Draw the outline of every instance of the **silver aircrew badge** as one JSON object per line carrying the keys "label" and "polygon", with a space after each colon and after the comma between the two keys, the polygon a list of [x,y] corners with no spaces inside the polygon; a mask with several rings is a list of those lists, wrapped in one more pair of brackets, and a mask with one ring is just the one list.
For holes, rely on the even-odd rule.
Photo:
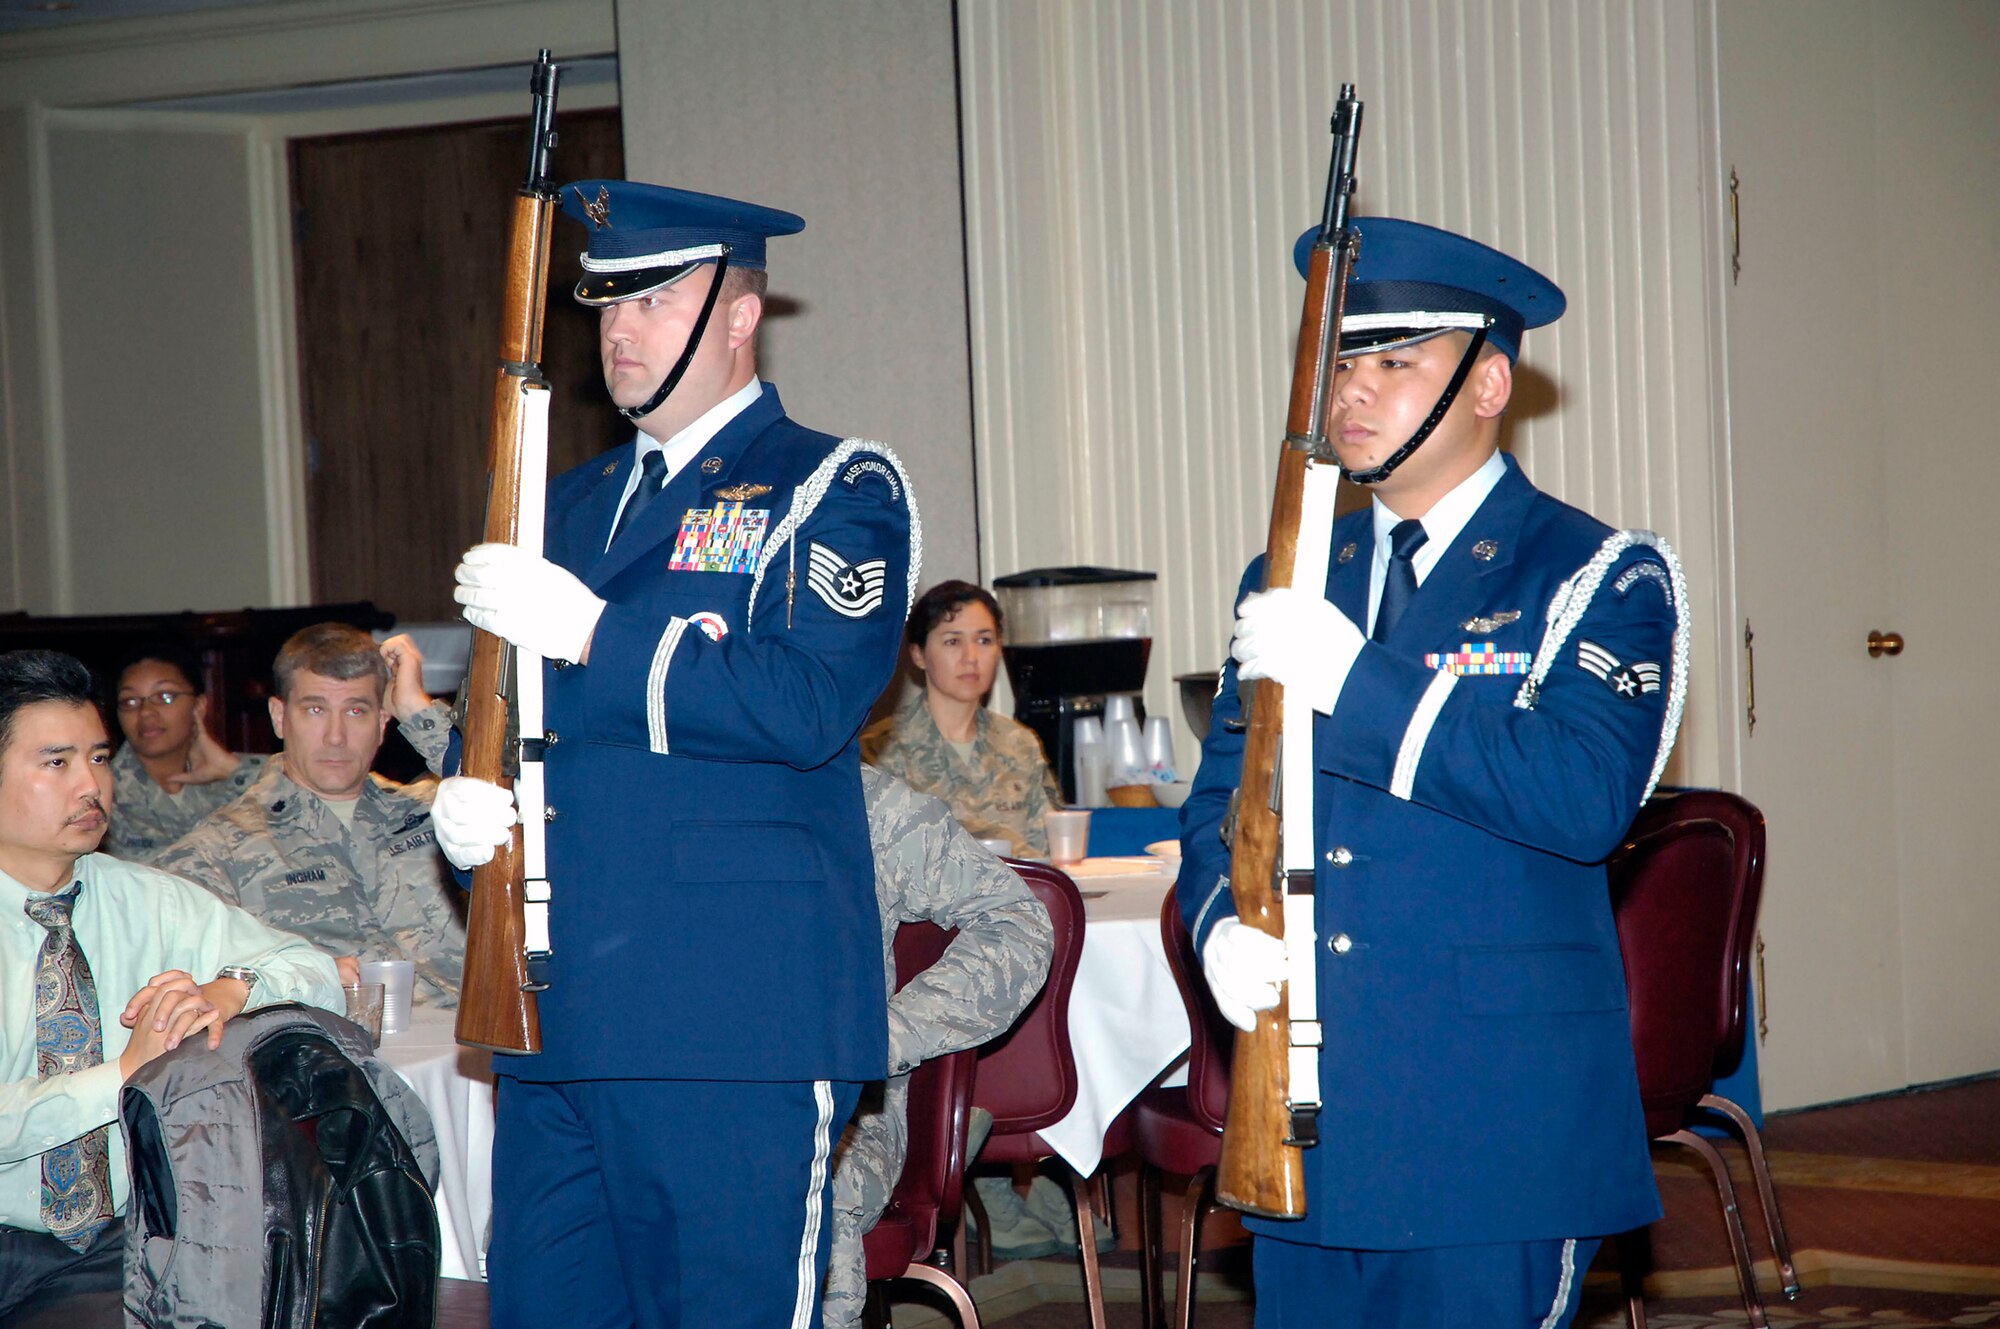
{"label": "silver aircrew badge", "polygon": [[718,497],[735,502],[744,502],[760,496],[771,491],[771,486],[762,484],[744,483],[715,491]]}
{"label": "silver aircrew badge", "polygon": [[1510,610],[1500,612],[1493,615],[1469,618],[1460,625],[1463,631],[1479,635],[1489,634],[1520,619],[1522,612]]}
{"label": "silver aircrew badge", "polygon": [[713,475],[719,473],[723,464],[719,457],[712,456],[707,458],[701,463],[700,470],[704,475]]}
{"label": "silver aircrew badge", "polygon": [[1358,547],[1355,542],[1348,542],[1339,549],[1337,556],[1337,564],[1344,565],[1348,563],[1357,555]]}
{"label": "silver aircrew badge", "polygon": [[1498,543],[1490,539],[1477,541],[1472,547],[1470,552],[1474,558],[1482,562],[1491,561],[1497,554],[1499,550]]}

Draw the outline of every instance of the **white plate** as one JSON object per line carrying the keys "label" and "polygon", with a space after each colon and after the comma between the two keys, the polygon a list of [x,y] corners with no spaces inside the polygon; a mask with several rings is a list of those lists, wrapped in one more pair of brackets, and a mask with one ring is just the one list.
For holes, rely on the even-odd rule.
{"label": "white plate", "polygon": [[1177,839],[1167,839],[1153,842],[1145,846],[1145,852],[1160,858],[1181,858],[1181,842]]}

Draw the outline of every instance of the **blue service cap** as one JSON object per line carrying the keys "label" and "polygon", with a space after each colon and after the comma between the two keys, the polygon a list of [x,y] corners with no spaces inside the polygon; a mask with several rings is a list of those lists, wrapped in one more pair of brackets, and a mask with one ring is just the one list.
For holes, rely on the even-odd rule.
{"label": "blue service cap", "polygon": [[[1448,330],[1488,327],[1488,342],[1517,360],[1522,332],[1557,320],[1567,305],[1562,291],[1548,278],[1514,258],[1465,236],[1413,221],[1380,217],[1351,220],[1361,239],[1346,295],[1341,340],[1342,355],[1364,354],[1422,341]],[[1294,247],[1295,264],[1304,276],[1320,229],[1314,226],[1301,236]]]}
{"label": "blue service cap", "polygon": [[588,227],[588,246],[582,257],[583,276],[576,286],[575,298],[584,304],[607,305],[661,289],[726,252],[731,267],[764,269],[766,237],[798,233],[805,221],[793,213],[727,198],[661,186],[621,180],[585,180],[565,186],[561,193],[564,211]]}

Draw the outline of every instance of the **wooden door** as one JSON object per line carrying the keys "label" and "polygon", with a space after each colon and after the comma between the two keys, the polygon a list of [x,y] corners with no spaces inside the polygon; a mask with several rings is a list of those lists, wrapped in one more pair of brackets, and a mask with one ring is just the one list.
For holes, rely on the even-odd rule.
{"label": "wooden door", "polygon": [[[486,449],[511,203],[525,173],[528,126],[523,119],[298,140],[290,146],[311,587],[318,602],[369,599],[405,620],[454,619],[451,570],[482,529],[486,482]],[[552,384],[551,475],[631,435],[603,392],[596,345],[596,315],[568,297],[578,275],[581,228],[559,218],[553,245],[543,366]],[[611,109],[558,116],[557,178],[623,177],[619,113]]]}
{"label": "wooden door", "polygon": [[[1725,294],[1740,610],[1753,631],[1755,726],[1743,744],[1744,793],[1766,811],[1770,832],[1764,923],[1765,1102],[1774,1108],[1849,1097],[2000,1067],[2000,969],[1989,958],[2000,912],[1986,840],[2000,713],[1983,694],[1984,665],[2000,648],[2000,623],[1984,557],[1991,504],[2000,483],[1986,388],[2000,350],[1990,312],[2000,300],[2000,245],[1991,200],[2000,194],[2000,159],[1991,142],[2000,96],[1988,68],[2000,41],[2000,12],[1980,2],[1903,6],[1868,0],[1727,0],[1717,8],[1722,145],[1718,184],[1740,179],[1741,275]],[[1909,643],[1901,656],[1868,654],[1869,631],[1900,631]]]}

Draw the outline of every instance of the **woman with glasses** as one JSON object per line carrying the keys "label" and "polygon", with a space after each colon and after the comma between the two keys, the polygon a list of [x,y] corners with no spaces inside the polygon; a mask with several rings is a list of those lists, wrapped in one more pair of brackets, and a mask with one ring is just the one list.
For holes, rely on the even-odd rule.
{"label": "woman with glasses", "polygon": [[102,847],[105,852],[130,861],[150,863],[208,814],[239,797],[259,775],[266,758],[229,752],[206,730],[207,699],[199,689],[200,671],[191,653],[175,643],[144,645],[120,671],[114,705],[125,742],[113,759],[114,803],[110,827]]}

